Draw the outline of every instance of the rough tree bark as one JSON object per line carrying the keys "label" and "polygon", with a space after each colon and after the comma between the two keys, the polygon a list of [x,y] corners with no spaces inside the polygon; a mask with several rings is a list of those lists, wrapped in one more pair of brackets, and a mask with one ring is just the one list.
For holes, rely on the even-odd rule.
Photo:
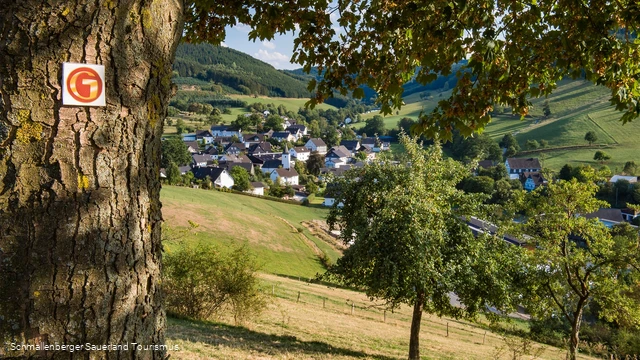
{"label": "rough tree bark", "polygon": [[421,320],[425,299],[424,291],[417,294],[416,300],[414,304],[410,334],[409,354],[408,359],[411,360],[420,360],[419,340]]}
{"label": "rough tree bark", "polygon": [[[17,357],[69,358],[69,352],[8,351],[4,343],[31,344],[43,342],[47,344],[164,344],[165,318],[159,284],[161,258],[159,184],[160,137],[171,91],[171,63],[182,29],[182,0],[28,1],[2,0],[0,4],[0,172],[0,355]],[[61,106],[61,79],[63,62],[105,64],[106,108]],[[164,351],[134,351],[130,345],[128,352],[91,352],[92,358],[162,358]],[[88,352],[73,355],[88,358]]]}

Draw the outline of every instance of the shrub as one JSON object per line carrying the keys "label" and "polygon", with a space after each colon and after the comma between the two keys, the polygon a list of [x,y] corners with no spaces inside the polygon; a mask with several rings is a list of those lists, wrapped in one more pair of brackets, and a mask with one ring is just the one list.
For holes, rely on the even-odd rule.
{"label": "shrub", "polygon": [[166,252],[163,262],[163,282],[166,295],[166,305],[169,312],[179,315],[204,320],[230,312],[237,324],[247,318],[256,316],[266,307],[266,297],[260,292],[258,279],[256,274],[259,269],[255,259],[244,246],[227,253],[222,252],[210,245],[201,245],[197,246],[180,246],[176,251]]}

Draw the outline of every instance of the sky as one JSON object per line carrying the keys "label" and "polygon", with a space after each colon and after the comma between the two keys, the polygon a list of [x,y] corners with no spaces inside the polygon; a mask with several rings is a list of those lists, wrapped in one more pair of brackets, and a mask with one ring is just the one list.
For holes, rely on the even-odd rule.
{"label": "sky", "polygon": [[[274,39],[270,41],[252,41],[248,40],[248,34],[251,28],[245,24],[232,27],[227,27],[225,41],[220,45],[226,46],[245,53],[274,66],[277,69],[297,69],[303,67],[298,64],[292,64],[290,60],[293,53],[294,34],[290,32],[283,35],[276,35]],[[337,18],[337,14],[333,11],[330,15],[331,21],[336,25]],[[338,33],[342,31],[338,27],[334,26],[334,30]]]}
{"label": "sky", "polygon": [[249,26],[243,25],[227,28],[225,40],[221,45],[243,52],[269,64],[273,66],[277,69],[296,69],[301,68],[301,65],[289,63],[293,52],[293,43],[294,37],[292,33],[288,33],[283,35],[277,35],[272,41],[262,41],[256,40],[255,42],[248,40],[248,34],[250,30]]}

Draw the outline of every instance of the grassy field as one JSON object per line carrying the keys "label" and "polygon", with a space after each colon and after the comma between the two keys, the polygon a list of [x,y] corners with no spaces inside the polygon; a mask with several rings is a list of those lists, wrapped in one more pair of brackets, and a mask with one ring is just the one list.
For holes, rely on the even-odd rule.
{"label": "grassy field", "polygon": [[[180,350],[170,352],[172,358],[179,359],[402,359],[407,357],[411,316],[411,309],[407,306],[386,314],[361,293],[270,275],[263,275],[264,291],[271,299],[267,310],[259,317],[241,326],[235,326],[230,318],[222,318],[215,322],[193,321],[169,318],[166,343],[170,346],[177,346]],[[425,315],[422,321],[420,345],[423,359],[510,359],[509,352],[502,335],[487,330],[485,337],[485,328],[473,323]],[[534,343],[535,349],[542,348],[541,359],[565,359],[565,352],[560,349]],[[520,323],[514,323],[518,327],[527,326]],[[581,359],[589,358],[581,355]]]}
{"label": "grassy field", "polygon": [[[568,163],[575,165],[586,164],[597,167],[603,166],[592,159],[596,150],[601,149],[611,155],[612,159],[605,164],[614,172],[621,171],[626,161],[640,162],[640,144],[637,140],[640,136],[640,121],[634,121],[623,126],[619,121],[621,114],[608,105],[609,93],[606,89],[581,80],[563,80],[548,99],[541,98],[532,100],[533,106],[529,116],[521,121],[519,116],[508,114],[496,115],[484,131],[496,140],[508,133],[513,133],[524,151],[527,140],[547,140],[550,148],[579,145],[588,145],[583,136],[589,131],[594,131],[598,138],[597,145],[591,148],[546,150],[542,156],[535,154],[522,156],[536,156],[544,159],[544,166],[556,171]],[[396,114],[385,117],[386,128],[396,128],[398,120],[405,116],[416,119],[422,109],[426,111],[432,110],[440,98],[438,93],[430,99],[422,100],[417,93],[405,98],[406,105]],[[543,115],[543,106],[546,101],[552,113],[547,119]],[[362,115],[365,120],[378,113],[374,112]],[[355,125],[355,127],[364,126],[364,121]],[[443,93],[445,98],[450,93]]]}
{"label": "grassy field", "polygon": [[[247,95],[229,95],[231,98],[244,101],[250,104],[260,102],[266,105],[271,103],[278,107],[279,105],[283,105],[289,110],[296,112],[300,108],[304,107],[306,102],[310,99],[306,98],[278,98],[262,96],[255,97]],[[330,109],[336,109],[334,106],[326,104],[320,104],[316,106],[316,109],[321,109],[325,110]]]}
{"label": "grassy field", "polygon": [[200,224],[195,233],[187,237],[185,241],[194,243],[201,242],[215,244],[224,248],[246,244],[257,257],[262,266],[263,271],[274,274],[306,278],[311,278],[325,270],[319,260],[319,253],[324,252],[334,261],[341,255],[332,246],[312,235],[300,222],[308,220],[324,220],[328,210],[318,207],[308,207],[271,201],[237,194],[170,186],[164,186],[161,193],[163,217],[170,228],[188,228],[188,220]]}
{"label": "grassy field", "polygon": [[[213,322],[168,318],[167,344],[177,349],[169,352],[173,359],[401,359],[407,356],[411,316],[411,308],[406,306],[385,314],[380,303],[373,302],[362,293],[305,281],[325,271],[318,259],[318,250],[324,251],[335,260],[340,254],[334,247],[314,236],[305,228],[301,234],[297,229],[303,221],[324,219],[327,209],[282,203],[236,194],[169,186],[164,186],[161,193],[164,219],[171,229],[185,229],[189,220],[200,224],[195,233],[183,239],[186,243],[209,242],[223,248],[246,244],[264,266],[260,275],[263,291],[269,298],[269,305],[263,314],[239,326],[235,325],[230,315],[224,315]],[[504,336],[487,330],[483,324],[425,315],[422,322],[421,343],[423,359],[506,359],[511,352],[505,342]],[[533,344],[542,351],[541,359],[564,359],[564,350],[539,344]],[[526,330],[528,324],[522,321],[515,321],[511,326]],[[167,251],[171,252],[176,244],[170,241],[164,243]]]}

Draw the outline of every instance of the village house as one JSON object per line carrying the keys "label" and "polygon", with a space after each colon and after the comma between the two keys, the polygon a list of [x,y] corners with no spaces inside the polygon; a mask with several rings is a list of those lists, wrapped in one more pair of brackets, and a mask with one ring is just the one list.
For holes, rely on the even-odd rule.
{"label": "village house", "polygon": [[192,142],[196,141],[196,134],[194,133],[189,133],[185,134],[181,134],[181,138],[183,142]]}
{"label": "village house", "polygon": [[229,144],[233,142],[233,137],[229,136],[218,136],[214,138],[213,144],[221,146],[224,148],[225,147]]}
{"label": "village house", "polygon": [[355,156],[355,155],[358,151],[360,148],[360,142],[357,140],[341,140],[340,145],[346,147],[344,148],[348,149],[351,154],[351,156]]}
{"label": "village house", "polygon": [[249,148],[254,145],[257,144],[264,142],[266,140],[266,136],[263,134],[248,134],[244,136],[244,143],[247,148]]}
{"label": "village house", "polygon": [[296,139],[290,132],[286,131],[281,131],[283,132],[274,132],[271,137],[272,138],[277,140],[281,142],[286,141],[291,142],[296,141]]}
{"label": "village house", "polygon": [[187,147],[187,149],[191,154],[198,153],[200,152],[199,147],[199,145],[197,141],[186,141],[188,142],[184,142]]}
{"label": "village house", "polygon": [[279,178],[283,185],[298,185],[299,178],[299,174],[293,169],[278,168],[272,171],[270,176],[271,180],[275,183],[277,182],[277,178]]}
{"label": "village house", "polygon": [[229,144],[225,150],[226,153],[229,154],[234,155],[238,155],[245,152],[247,149],[244,143],[231,143],[233,144]]}
{"label": "village house", "polygon": [[310,139],[306,142],[305,147],[311,151],[311,152],[316,151],[324,156],[327,152],[327,146],[325,142],[320,138],[313,138],[311,139]]}
{"label": "village house", "polygon": [[335,168],[343,166],[347,164],[351,156],[351,152],[347,148],[342,145],[338,146],[335,146],[330,149],[325,156],[325,167],[330,168]]}
{"label": "village house", "polygon": [[297,120],[288,118],[289,117],[283,117],[284,123],[284,127],[287,128],[294,125],[297,125]]}
{"label": "village house", "polygon": [[205,167],[213,161],[213,159],[211,155],[203,154],[193,154],[192,157],[192,164],[194,168],[201,167]]}
{"label": "village house", "polygon": [[211,180],[215,187],[233,188],[234,181],[226,169],[215,167],[201,167],[193,170],[194,178],[202,180],[208,178]]}
{"label": "village house", "polygon": [[210,144],[214,141],[214,137],[210,130],[200,130],[196,131],[195,136],[196,141],[200,142],[206,145],[206,144]]}
{"label": "village house", "polygon": [[628,181],[630,186],[634,186],[632,185],[638,183],[638,177],[636,176],[615,175],[614,175],[609,180],[610,183],[614,183],[614,184],[621,180]]}
{"label": "village house", "polygon": [[541,170],[541,166],[537,158],[508,158],[505,162],[506,169],[511,179],[519,179],[521,173],[528,172],[538,172]]}
{"label": "village house", "polygon": [[628,208],[626,208],[621,210],[621,215],[625,221],[630,222],[639,217],[640,217],[640,211],[636,211],[632,209]]}
{"label": "village house", "polygon": [[390,144],[389,142],[385,142],[375,137],[367,137],[369,138],[360,139],[360,145],[361,147],[365,147],[370,149],[374,152],[378,153],[378,152],[390,150]]}
{"label": "village house", "polygon": [[264,141],[256,144],[251,145],[248,149],[248,153],[258,155],[271,153],[272,147],[272,145],[268,142]]}
{"label": "village house", "polygon": [[[327,184],[326,191],[325,189],[324,197],[323,206],[331,207],[335,205],[336,197],[339,195],[337,185],[335,184]],[[337,207],[342,208],[344,205],[341,201],[337,206]]]}
{"label": "village house", "polygon": [[295,158],[295,161],[300,161],[305,162],[309,159],[310,155],[310,150],[305,147],[294,147],[289,150],[289,154],[294,158]]}
{"label": "village house", "polygon": [[247,190],[246,192],[256,195],[264,196],[264,191],[266,187],[266,185],[264,183],[260,182],[251,182],[251,189]]}
{"label": "village house", "polygon": [[220,162],[242,162],[249,163],[253,162],[247,157],[249,156],[245,155],[224,154],[219,157]]}
{"label": "village house", "polygon": [[220,153],[217,146],[211,145],[210,145],[204,150],[203,154],[205,154],[210,155],[213,160],[217,160],[221,154]]}
{"label": "village house", "polygon": [[540,172],[525,172],[520,174],[520,180],[522,183],[525,190],[529,192],[539,187],[547,184],[547,180],[544,178]]}
{"label": "village house", "polygon": [[305,136],[307,136],[307,130],[306,126],[302,125],[292,125],[288,127],[284,130],[290,132],[296,139],[297,140]]}
{"label": "village house", "polygon": [[240,141],[244,141],[242,133],[242,129],[232,125],[215,125],[211,127],[211,132],[214,137],[232,137],[235,135]]}
{"label": "village house", "polygon": [[266,174],[270,174],[275,170],[280,168],[285,169],[290,169],[294,167],[294,162],[292,159],[287,146],[285,146],[283,150],[278,159],[275,158],[271,160],[264,161],[261,167],[262,172]]}

